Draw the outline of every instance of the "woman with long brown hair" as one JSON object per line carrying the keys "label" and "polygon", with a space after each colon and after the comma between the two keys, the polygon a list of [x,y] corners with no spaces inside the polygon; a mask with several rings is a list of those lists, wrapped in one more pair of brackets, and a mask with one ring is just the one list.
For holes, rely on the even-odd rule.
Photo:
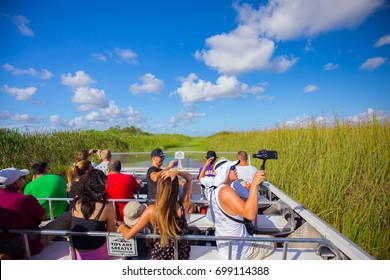
{"label": "woman with long brown hair", "polygon": [[[192,184],[192,179],[190,173],[179,171],[163,171],[158,178],[157,183],[157,191],[155,204],[150,206],[145,210],[140,218],[135,225],[130,228],[126,224],[121,224],[118,229],[126,239],[130,239],[150,223],[153,225],[154,234],[160,234],[160,239],[155,241],[152,250],[152,259],[159,260],[170,260],[174,259],[174,242],[181,236],[188,232],[188,225],[185,217],[189,207]],[[187,240],[178,240],[178,259],[183,260],[189,259],[190,245]],[[178,175],[184,178],[185,182],[183,190],[183,194],[179,200],[179,184]]]}
{"label": "woman with long brown hair", "polygon": [[[111,232],[115,231],[115,215],[113,205],[107,201],[106,194],[106,177],[102,171],[94,169],[80,177],[80,186],[76,196],[72,203],[72,231],[80,232],[97,231]],[[76,251],[76,255],[77,259],[93,259],[91,260],[105,259],[109,258],[107,250],[106,237],[88,236],[76,236],[78,235],[72,237],[72,244]]]}

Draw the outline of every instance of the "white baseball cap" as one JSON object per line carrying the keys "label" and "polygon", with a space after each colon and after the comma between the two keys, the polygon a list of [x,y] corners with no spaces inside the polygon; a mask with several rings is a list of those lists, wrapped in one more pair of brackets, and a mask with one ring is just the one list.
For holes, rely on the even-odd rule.
{"label": "white baseball cap", "polygon": [[234,166],[240,163],[240,160],[232,161],[226,159],[222,159],[215,163],[215,169],[216,175],[214,181],[214,185],[218,187],[220,185],[225,182],[228,177],[229,171],[230,171],[230,167]]}
{"label": "white baseball cap", "polygon": [[0,184],[7,187],[17,181],[20,177],[25,176],[30,173],[29,172],[27,169],[23,169],[21,170],[11,167],[12,168],[7,168],[0,171]]}

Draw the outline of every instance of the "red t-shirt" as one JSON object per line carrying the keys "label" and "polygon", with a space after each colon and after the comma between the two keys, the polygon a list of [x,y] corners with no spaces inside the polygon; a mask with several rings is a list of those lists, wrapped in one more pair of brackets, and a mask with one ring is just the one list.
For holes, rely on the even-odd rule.
{"label": "red t-shirt", "polygon": [[[139,190],[139,186],[134,176],[127,174],[108,174],[107,179],[106,192],[107,190],[107,199],[135,199],[134,194]],[[123,210],[127,202],[116,202],[115,205],[116,205],[117,221],[123,221]]]}

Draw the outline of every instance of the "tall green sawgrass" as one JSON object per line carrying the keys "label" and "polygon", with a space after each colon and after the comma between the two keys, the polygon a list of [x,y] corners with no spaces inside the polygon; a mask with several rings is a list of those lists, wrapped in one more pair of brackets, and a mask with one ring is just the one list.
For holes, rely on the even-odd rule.
{"label": "tall green sawgrass", "polygon": [[[208,148],[223,151],[233,151],[244,150],[255,154],[259,149],[278,150],[279,160],[270,160],[266,161],[267,179],[341,232],[375,257],[381,259],[390,259],[390,210],[389,206],[390,192],[389,168],[390,154],[389,121],[381,123],[375,120],[369,123],[362,123],[357,125],[336,123],[335,127],[328,127],[314,124],[305,128],[291,128],[283,126],[271,130],[230,133],[220,133],[207,138]],[[252,164],[260,167],[262,160],[252,159]]]}
{"label": "tall green sawgrass", "polygon": [[[170,149],[210,150],[233,152],[244,150],[251,154],[256,153],[259,149],[278,150],[279,160],[270,160],[266,162],[267,179],[319,216],[372,255],[379,259],[390,259],[390,221],[389,201],[390,197],[389,162],[390,160],[389,121],[380,123],[374,119],[372,122],[355,125],[337,122],[333,128],[314,124],[305,128],[291,128],[283,126],[271,130],[230,133],[224,132],[205,138],[193,138],[181,135],[156,134],[152,135],[132,127],[123,129],[115,128],[102,132],[92,130],[86,131],[42,133],[21,133],[14,130],[0,129],[0,169],[12,166],[20,168],[28,168],[30,164],[36,161],[49,161],[53,172],[63,175],[74,159],[78,151],[91,148],[108,149],[117,152],[140,151],[150,151],[155,148]],[[260,160],[252,159],[252,163],[258,167],[262,164]]]}
{"label": "tall green sawgrass", "polygon": [[[158,147],[163,149],[173,147],[178,143],[189,141],[190,137],[176,134],[158,134],[154,135],[144,132],[132,127],[122,129],[116,128],[112,128],[103,132],[94,130],[66,132],[44,132],[22,133],[16,130],[4,129],[0,129],[0,145],[1,149],[0,158],[0,169],[12,166],[19,168],[28,168],[33,162],[40,161],[44,161],[49,162],[53,173],[64,175],[67,169],[73,163],[78,152],[82,150],[97,149],[108,149],[114,152],[125,152],[150,151]],[[90,159],[98,162],[96,155]]]}

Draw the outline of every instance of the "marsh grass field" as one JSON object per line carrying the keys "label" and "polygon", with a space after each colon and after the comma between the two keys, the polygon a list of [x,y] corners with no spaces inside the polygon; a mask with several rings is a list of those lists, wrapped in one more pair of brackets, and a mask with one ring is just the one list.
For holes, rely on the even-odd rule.
{"label": "marsh grass field", "polygon": [[[53,173],[64,175],[66,170],[73,162],[77,152],[83,149],[97,148],[120,152],[150,151],[156,147],[175,150],[211,150],[233,152],[244,150],[251,154],[256,153],[259,149],[277,150],[280,159],[266,162],[267,179],[342,233],[377,259],[390,259],[390,209],[389,205],[390,193],[389,166],[390,160],[389,121],[380,122],[375,119],[371,121],[357,124],[335,122],[335,126],[329,127],[312,123],[309,127],[291,128],[283,126],[264,131],[224,132],[207,137],[191,137],[174,134],[150,134],[133,127],[125,128],[112,128],[103,132],[91,130],[87,131],[41,133],[21,133],[14,130],[0,129],[0,169],[12,166],[19,168],[28,168],[34,161],[49,161]],[[262,161],[252,158],[252,164],[259,167]]]}

